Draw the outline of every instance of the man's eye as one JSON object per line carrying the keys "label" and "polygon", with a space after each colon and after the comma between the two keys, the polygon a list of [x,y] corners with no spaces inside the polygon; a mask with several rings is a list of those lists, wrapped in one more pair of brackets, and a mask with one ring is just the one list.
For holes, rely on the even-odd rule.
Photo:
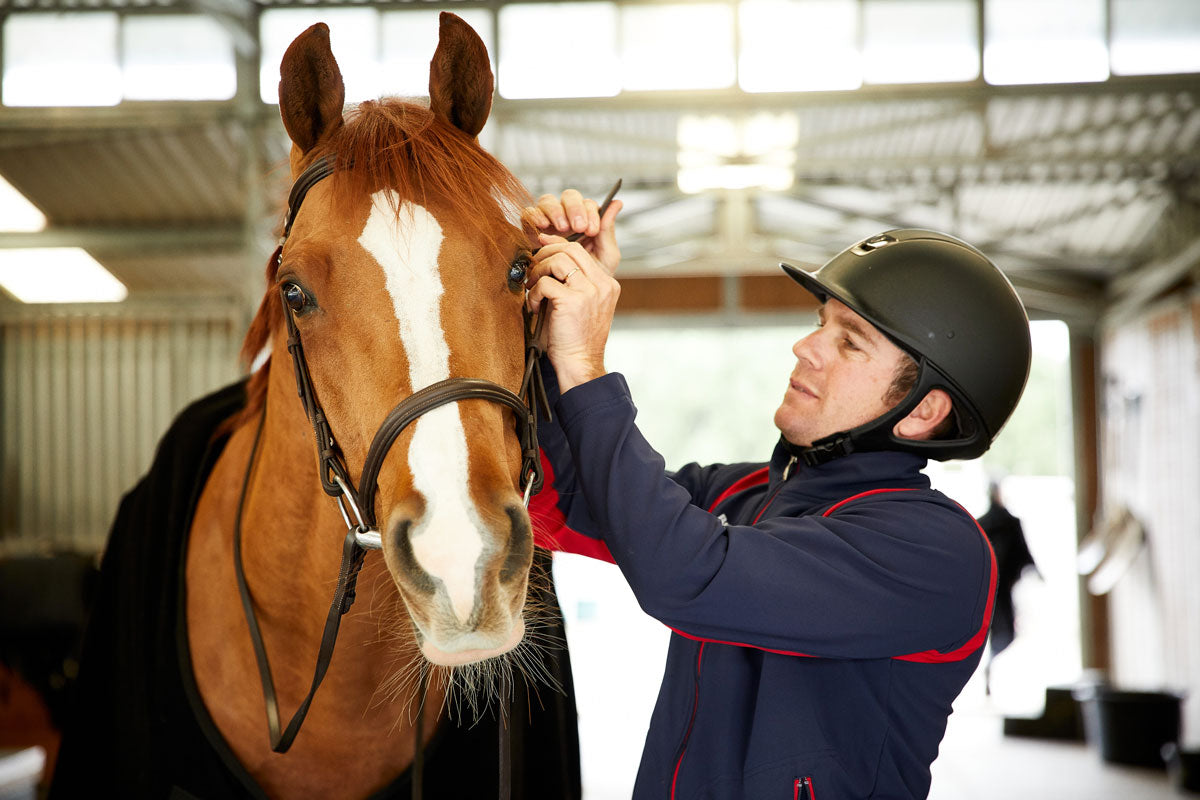
{"label": "man's eye", "polygon": [[843,338],[843,345],[848,349],[852,350],[856,350],[860,349],[849,337]]}

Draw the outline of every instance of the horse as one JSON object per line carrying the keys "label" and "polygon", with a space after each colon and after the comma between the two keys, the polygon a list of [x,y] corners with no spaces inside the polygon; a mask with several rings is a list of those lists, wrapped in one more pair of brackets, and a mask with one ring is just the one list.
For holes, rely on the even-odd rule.
{"label": "horse", "polygon": [[[244,404],[222,427],[224,441],[195,500],[186,538],[179,628],[187,634],[181,647],[219,751],[271,797],[365,797],[393,784],[436,739],[446,744],[447,698],[473,668],[487,687],[492,672],[545,668],[536,651],[552,633],[534,605],[547,602],[545,587],[530,586],[534,539],[525,503],[539,480],[536,443],[523,431],[529,415],[527,353],[530,325],[524,313],[524,281],[531,251],[518,215],[528,196],[512,174],[479,146],[477,137],[490,112],[493,80],[485,47],[473,30],[454,14],[443,13],[430,76],[428,107],[391,98],[344,110],[344,87],[324,23],[296,37],[282,59],[279,91],[281,117],[292,144],[288,165],[294,182],[282,243],[267,265],[267,289],[245,339],[243,358],[270,353],[244,385]],[[573,705],[545,738],[574,742]],[[474,712],[505,697],[466,694]],[[278,714],[299,707],[287,732],[277,731]],[[339,621],[357,592],[362,598],[338,632]],[[495,760],[458,769],[496,772]],[[382,558],[364,558],[364,546],[382,549]],[[108,681],[136,680],[114,668]],[[163,750],[131,758],[153,762]]]}

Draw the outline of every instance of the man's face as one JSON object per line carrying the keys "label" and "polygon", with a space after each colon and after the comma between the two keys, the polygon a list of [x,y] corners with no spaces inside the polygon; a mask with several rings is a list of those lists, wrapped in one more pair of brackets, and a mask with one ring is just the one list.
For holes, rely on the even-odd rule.
{"label": "man's face", "polygon": [[797,358],[783,401],[775,413],[774,422],[788,441],[796,445],[807,446],[829,435],[848,430],[877,418],[891,408],[884,399],[904,355],[903,351],[864,319],[839,301],[831,299],[820,309],[818,329],[797,342],[792,349]]}

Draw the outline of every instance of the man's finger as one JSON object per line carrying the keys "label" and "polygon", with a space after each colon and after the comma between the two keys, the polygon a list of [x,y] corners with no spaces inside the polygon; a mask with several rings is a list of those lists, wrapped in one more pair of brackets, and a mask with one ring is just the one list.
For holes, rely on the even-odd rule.
{"label": "man's finger", "polygon": [[563,233],[569,233],[572,229],[565,212],[563,203],[556,196],[549,194],[544,194],[537,199],[537,206],[546,216],[556,230]]}
{"label": "man's finger", "polygon": [[530,206],[524,208],[522,215],[527,222],[537,229],[542,230],[551,227],[551,222],[544,212],[539,207]]}
{"label": "man's finger", "polygon": [[557,278],[547,275],[539,279],[528,292],[526,300],[527,306],[532,312],[536,312],[544,301],[549,301],[552,305],[556,298],[561,299],[568,295],[570,290],[561,283]]}
{"label": "man's finger", "polygon": [[592,252],[596,259],[610,274],[614,274],[620,262],[621,257],[615,234],[615,225],[616,219],[623,207],[622,201],[614,199],[600,220],[599,231],[592,241]]}
{"label": "man's finger", "polygon": [[587,219],[587,223],[584,233],[586,237],[594,237],[600,232],[600,216],[598,206],[595,200],[588,198],[583,201],[583,204]]}
{"label": "man's finger", "polygon": [[579,233],[585,233],[588,226],[588,217],[582,194],[578,191],[573,189],[567,189],[562,192],[561,203],[563,210],[569,222],[571,231]]}

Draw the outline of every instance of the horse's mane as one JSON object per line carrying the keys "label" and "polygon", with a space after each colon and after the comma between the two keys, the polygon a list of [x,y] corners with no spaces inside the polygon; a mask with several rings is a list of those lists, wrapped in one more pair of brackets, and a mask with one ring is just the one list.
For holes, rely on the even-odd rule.
{"label": "horse's mane", "polygon": [[[505,206],[519,209],[531,203],[528,192],[514,175],[472,138],[424,107],[392,97],[378,101],[366,101],[346,113],[344,124],[305,159],[309,163],[321,155],[333,159],[337,167],[330,178],[335,213],[340,212],[383,187],[394,189],[399,197],[423,205],[436,204],[454,209],[460,219],[485,235],[488,242],[505,264],[512,256],[513,237],[495,230],[481,222],[502,213]],[[282,323],[282,307],[276,279],[277,266],[272,255],[266,267],[266,291],[242,345],[241,360],[247,369],[269,344],[276,327]],[[270,365],[269,360],[248,378],[246,406],[222,428],[227,432],[259,413],[264,405]]]}

